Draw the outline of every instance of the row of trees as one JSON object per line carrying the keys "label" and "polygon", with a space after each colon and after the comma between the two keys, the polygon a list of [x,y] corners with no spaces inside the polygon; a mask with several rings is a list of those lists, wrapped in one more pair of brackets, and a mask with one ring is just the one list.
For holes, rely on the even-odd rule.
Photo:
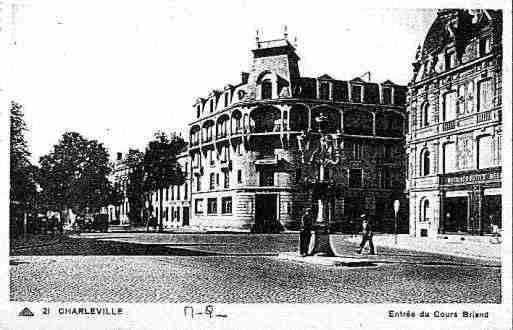
{"label": "row of trees", "polygon": [[[11,221],[15,220],[16,214],[27,213],[37,214],[36,201],[40,209],[45,210],[63,211],[69,209],[78,214],[99,212],[102,207],[110,204],[119,205],[127,194],[132,211],[131,216],[138,217],[145,204],[149,192],[158,191],[162,200],[163,189],[170,185],[182,184],[185,179],[176,157],[186,146],[185,141],[177,135],[158,132],[149,143],[144,153],[131,149],[127,157],[133,168],[130,173],[126,192],[108,178],[114,171],[114,164],[110,162],[108,152],[101,142],[87,139],[77,132],[65,132],[51,152],[39,158],[39,167],[30,163],[30,154],[25,136],[26,126],[23,116],[22,106],[12,101],[11,106],[10,157],[11,163],[10,181]],[[162,214],[159,223],[162,230]]]}
{"label": "row of trees", "polygon": [[134,149],[129,150],[126,160],[130,167],[126,192],[130,207],[130,211],[129,216],[131,221],[136,223],[142,221],[145,213],[147,227],[151,212],[151,210],[144,212],[146,202],[150,200],[149,192],[157,192],[159,195],[159,208],[158,217],[159,230],[163,231],[163,198],[164,190],[172,185],[180,185],[184,183],[185,179],[184,173],[180,165],[177,161],[177,155],[186,148],[186,142],[179,136],[175,134],[169,135],[163,132],[157,132],[149,143],[144,153]]}
{"label": "row of trees", "polygon": [[[21,105],[15,102],[11,102],[10,107],[10,181],[9,191],[11,220],[10,225],[10,232],[15,233],[19,232],[23,221],[26,223],[29,210],[34,210],[37,191],[36,178],[37,168],[31,164],[29,159],[31,155],[25,137],[26,126]],[[19,221],[12,221],[15,219]]]}

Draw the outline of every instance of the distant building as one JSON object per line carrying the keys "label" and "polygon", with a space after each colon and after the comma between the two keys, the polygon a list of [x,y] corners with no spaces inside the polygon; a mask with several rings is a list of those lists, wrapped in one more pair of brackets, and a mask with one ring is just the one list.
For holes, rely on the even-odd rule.
{"label": "distant building", "polygon": [[[145,214],[151,216],[155,219],[160,219],[161,213],[163,218],[163,228],[168,229],[175,228],[189,225],[190,213],[190,162],[188,153],[185,151],[177,156],[177,161],[180,165],[186,179],[182,185],[172,185],[163,189],[162,210],[160,203],[160,192],[156,191],[145,192],[141,192],[141,197],[146,196],[147,201],[143,207],[148,208],[149,212]],[[128,187],[130,183],[130,174],[135,168],[141,164],[143,155],[130,157],[118,152],[111,179],[114,183],[115,188],[121,193],[122,198],[119,204],[113,205],[109,205],[102,211],[108,214],[110,225],[137,225],[134,220],[135,215],[130,215],[131,208],[128,196]],[[145,225],[144,213],[141,213],[141,225]]]}
{"label": "distant building", "polygon": [[177,161],[181,166],[183,172],[186,179],[182,185],[172,185],[164,189],[163,192],[162,209],[160,209],[160,193],[154,191],[150,193],[150,206],[153,216],[159,220],[162,213],[163,223],[163,227],[166,229],[171,229],[190,225],[190,199],[191,195],[190,178],[190,159],[186,150],[177,157]]}
{"label": "distant building", "polygon": [[122,153],[118,152],[116,158],[114,165],[114,169],[110,179],[114,182],[114,187],[122,194],[122,198],[119,204],[113,205],[108,205],[106,211],[109,216],[109,223],[117,225],[129,225],[130,221],[129,217],[130,207],[127,192],[129,181],[129,176],[135,165],[139,163],[137,159],[129,159],[127,154],[124,158]]}
{"label": "distant building", "polygon": [[428,33],[413,65],[414,75],[409,87],[407,107],[409,119],[409,131],[407,135],[408,173],[408,192],[410,203],[410,233],[416,236],[435,236],[440,233],[459,233],[482,234],[490,232],[492,223],[501,226],[501,200],[502,88],[502,12],[491,10],[440,10]]}
{"label": "distant building", "polygon": [[[327,132],[338,135],[344,149],[341,164],[330,171],[329,177],[347,188],[343,196],[328,203],[331,220],[340,230],[351,230],[351,222],[363,212],[375,218],[377,230],[391,231],[393,226],[393,199],[402,197],[405,189],[405,168],[404,141],[406,87],[391,82],[375,83],[356,78],[349,81],[336,80],[326,74],[316,78],[301,77],[299,69],[299,56],[285,35],[282,39],[263,41],[257,39],[250,72],[242,74],[240,82],[212,92],[194,104],[190,129],[189,153],[192,167],[192,212],[191,225],[224,229],[243,229],[274,227],[278,223],[286,228],[297,229],[302,212],[312,202],[301,187],[300,181],[309,171],[299,164],[297,137],[305,131],[318,131],[316,119],[321,113],[331,119]],[[402,210],[403,219],[407,219],[406,212]]]}

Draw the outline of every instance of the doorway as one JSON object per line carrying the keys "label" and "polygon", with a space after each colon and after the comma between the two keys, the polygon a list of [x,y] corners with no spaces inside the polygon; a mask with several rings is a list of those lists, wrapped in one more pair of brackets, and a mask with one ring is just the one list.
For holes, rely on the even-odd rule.
{"label": "doorway", "polygon": [[255,195],[255,223],[252,231],[259,233],[270,232],[275,232],[278,224],[277,213],[277,194],[263,194],[261,195]]}
{"label": "doorway", "polygon": [[501,195],[484,195],[483,200],[482,230],[483,233],[492,233],[492,225],[496,225],[498,228],[502,228],[502,221],[501,216],[502,210]]}
{"label": "doorway", "polygon": [[468,232],[468,197],[449,197],[445,199],[445,210],[444,221],[444,228],[445,232]]}
{"label": "doorway", "polygon": [[183,226],[189,226],[189,207],[183,207],[182,211],[183,213]]}

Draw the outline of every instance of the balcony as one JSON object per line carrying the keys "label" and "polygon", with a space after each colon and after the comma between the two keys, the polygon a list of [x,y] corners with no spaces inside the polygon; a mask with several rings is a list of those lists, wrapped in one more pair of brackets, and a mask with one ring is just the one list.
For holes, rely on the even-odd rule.
{"label": "balcony", "polygon": [[456,120],[453,120],[449,121],[442,123],[442,129],[443,131],[447,131],[450,130],[455,129],[456,125]]}
{"label": "balcony", "polygon": [[278,163],[278,156],[276,155],[258,155],[255,161],[255,165],[277,165]]}
{"label": "balcony", "polygon": [[227,131],[220,131],[222,132],[218,132],[216,138],[217,136],[217,140],[218,139],[224,138],[228,136]]}
{"label": "balcony", "polygon": [[440,179],[438,175],[431,175],[433,176],[418,177],[413,180],[414,184],[413,182],[412,188],[425,188],[434,187],[438,185],[439,185]]}
{"label": "balcony", "polygon": [[416,129],[413,131],[415,138],[423,138],[430,137],[438,133],[438,124],[433,124],[433,125],[422,127],[420,127]]}
{"label": "balcony", "polygon": [[485,122],[491,120],[491,111],[487,111],[489,112],[479,113],[477,113],[477,121],[478,123]]}
{"label": "balcony", "polygon": [[255,127],[251,127],[250,132],[253,133],[268,133],[281,132],[281,127],[283,126],[279,123],[275,123],[271,125],[256,125]]}

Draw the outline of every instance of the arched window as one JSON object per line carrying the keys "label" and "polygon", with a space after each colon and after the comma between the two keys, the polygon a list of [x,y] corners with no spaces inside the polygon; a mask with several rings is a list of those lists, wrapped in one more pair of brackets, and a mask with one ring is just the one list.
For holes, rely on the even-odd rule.
{"label": "arched window", "polygon": [[261,93],[262,99],[268,99],[272,98],[272,83],[271,81],[267,79],[268,80],[264,80],[261,85]]}
{"label": "arched window", "polygon": [[422,126],[424,127],[429,125],[430,123],[430,106],[427,102],[423,104],[422,108],[422,112],[421,116],[422,120]]}
{"label": "arched window", "polygon": [[424,176],[426,176],[430,174],[430,154],[428,150],[424,150],[421,155],[422,166],[421,169],[421,174]]}
{"label": "arched window", "polygon": [[422,210],[422,217],[421,215],[422,221],[429,221],[430,219],[430,206],[428,198],[423,201]]}

